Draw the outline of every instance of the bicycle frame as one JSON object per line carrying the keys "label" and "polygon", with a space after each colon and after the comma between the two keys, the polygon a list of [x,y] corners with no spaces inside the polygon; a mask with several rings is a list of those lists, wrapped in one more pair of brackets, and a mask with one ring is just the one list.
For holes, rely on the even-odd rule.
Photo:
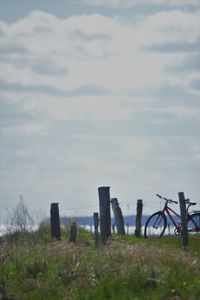
{"label": "bicycle frame", "polygon": [[[168,204],[167,201],[162,211],[163,213],[163,214],[167,215],[175,227],[178,233],[179,232],[181,231],[181,225],[177,224],[174,220],[171,214],[172,213],[180,219],[180,224],[181,222],[181,216],[177,213],[171,208],[166,204]],[[189,204],[186,210],[187,214],[186,219],[187,217],[187,221],[191,220],[194,226],[197,227],[199,226],[194,222],[194,220],[190,218],[190,215],[188,211],[189,207]],[[193,229],[188,229],[188,231],[193,231]]]}
{"label": "bicycle frame", "polygon": [[177,224],[174,220],[170,212],[171,212],[175,215],[181,220],[181,216],[178,214],[172,209],[166,205],[166,207],[164,207],[163,212],[167,212],[166,213],[171,221],[174,225],[178,231],[179,227],[177,225]]}

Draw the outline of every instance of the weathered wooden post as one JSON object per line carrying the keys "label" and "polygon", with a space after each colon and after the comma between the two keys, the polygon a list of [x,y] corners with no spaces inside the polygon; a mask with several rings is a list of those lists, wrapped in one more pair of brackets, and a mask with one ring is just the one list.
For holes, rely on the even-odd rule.
{"label": "weathered wooden post", "polygon": [[94,224],[94,231],[95,245],[97,248],[99,241],[99,235],[98,231],[99,221],[98,212],[95,212],[93,216]]}
{"label": "weathered wooden post", "polygon": [[111,224],[110,205],[110,190],[109,192],[110,187],[99,187],[98,189],[99,197],[100,215],[100,229],[101,237],[103,244],[111,235]]}
{"label": "weathered wooden post", "polygon": [[115,224],[116,223],[112,224],[112,233],[115,234]]}
{"label": "weathered wooden post", "polygon": [[136,222],[135,236],[138,237],[142,236],[141,235],[141,221],[142,217],[143,201],[140,199],[138,199],[137,202],[137,207]]}
{"label": "weathered wooden post", "polygon": [[76,243],[77,231],[77,227],[75,222],[74,221],[70,228],[70,231],[69,242],[74,243]]}
{"label": "weathered wooden post", "polygon": [[118,199],[116,198],[112,198],[111,200],[112,208],[115,220],[115,222],[117,229],[117,233],[120,235],[125,235],[124,222],[124,221],[121,209],[119,206]]}
{"label": "weathered wooden post", "polygon": [[183,246],[184,250],[188,251],[189,249],[188,229],[187,226],[187,213],[186,208],[185,197],[183,192],[179,192],[178,194],[179,198],[180,209],[181,215],[181,229],[182,227],[181,233]]}
{"label": "weathered wooden post", "polygon": [[129,223],[127,221],[126,225],[127,231],[127,235],[129,235]]}
{"label": "weathered wooden post", "polygon": [[50,215],[51,217],[51,235],[52,239],[60,240],[61,238],[60,220],[59,216],[59,212],[58,203],[51,203]]}

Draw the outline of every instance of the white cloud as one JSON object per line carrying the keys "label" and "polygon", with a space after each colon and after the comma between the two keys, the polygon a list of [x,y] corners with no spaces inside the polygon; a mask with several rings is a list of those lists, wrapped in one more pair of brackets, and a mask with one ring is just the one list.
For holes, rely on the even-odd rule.
{"label": "white cloud", "polygon": [[[199,41],[198,32],[199,13],[174,10],[157,12],[144,18],[141,10],[136,21],[129,17],[125,21],[118,16],[113,18],[99,14],[72,16],[66,19],[60,19],[44,12],[35,11],[14,23],[8,24],[1,22],[2,41],[1,68],[2,91],[1,95],[4,118],[2,137],[3,169],[2,173],[5,199],[11,199],[24,190],[33,202],[37,195],[39,204],[46,193],[46,204],[58,197],[63,200],[67,194],[69,198],[68,205],[79,197],[87,202],[90,196],[94,199],[90,189],[102,184],[110,184],[122,194],[127,189],[125,198],[130,199],[135,194],[144,192],[147,197],[158,185],[164,189],[169,183],[168,192],[175,192],[177,180],[193,195],[198,195],[197,182],[199,175],[196,169],[199,149],[197,134],[199,112],[197,108],[194,87],[199,71],[193,68],[178,75],[173,69],[195,57],[189,52],[167,51],[167,47],[161,52],[147,48],[168,43],[190,43]],[[185,152],[184,136],[189,141]],[[127,1],[126,5],[133,5]]]}
{"label": "white cloud", "polygon": [[[161,81],[166,79],[166,75],[163,71],[164,66],[169,63],[172,58],[170,54],[153,54],[149,52],[141,52],[141,48],[166,41],[185,41],[190,42],[198,39],[198,32],[197,28],[198,17],[198,13],[187,13],[176,11],[158,13],[145,19],[141,19],[140,24],[135,25],[121,23],[119,19],[114,19],[95,14],[93,15],[74,16],[64,20],[60,20],[55,17],[48,14],[37,11],[30,14],[25,18],[9,25],[2,24],[4,35],[2,42],[2,47],[9,51],[9,49],[17,51],[10,54],[9,59],[5,60],[1,63],[1,75],[3,79],[12,83],[18,83],[22,85],[41,86],[41,85],[55,87],[64,91],[76,88],[86,84],[100,84],[113,89],[117,87],[156,85]],[[58,77],[55,70],[55,77],[50,73],[41,74],[34,69],[41,61],[48,62],[49,68],[63,71],[62,76]],[[16,49],[24,49],[21,55]],[[179,56],[176,54],[173,59],[176,60]]]}

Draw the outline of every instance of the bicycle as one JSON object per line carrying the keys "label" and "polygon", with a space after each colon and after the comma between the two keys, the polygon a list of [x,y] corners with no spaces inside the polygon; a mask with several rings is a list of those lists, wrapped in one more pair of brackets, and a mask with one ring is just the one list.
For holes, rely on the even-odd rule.
{"label": "bicycle", "polygon": [[[162,210],[154,213],[148,218],[146,224],[145,223],[144,236],[146,238],[151,236],[154,237],[158,237],[158,238],[162,237],[165,231],[168,224],[168,219],[171,220],[171,221],[175,228],[174,230],[174,234],[176,235],[180,235],[182,230],[181,225],[181,216],[177,213],[171,208],[170,208],[168,204],[173,204],[171,203],[177,204],[178,202],[171,199],[168,199],[158,194],[155,195],[166,202]],[[196,202],[191,202],[188,198],[186,201],[187,208],[186,206],[187,215],[186,218],[187,218],[187,222],[188,232],[191,233],[199,233],[200,231],[200,211],[197,211],[191,214],[188,211],[191,206],[196,205]],[[178,216],[178,222],[173,219]]]}

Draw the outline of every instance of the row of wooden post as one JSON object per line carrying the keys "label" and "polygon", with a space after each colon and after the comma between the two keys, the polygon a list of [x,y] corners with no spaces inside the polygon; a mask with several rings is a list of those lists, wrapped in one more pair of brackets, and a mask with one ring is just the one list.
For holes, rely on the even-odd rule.
{"label": "row of wooden post", "polygon": [[[102,187],[98,188],[99,197],[100,217],[99,222],[100,220],[100,227],[101,239],[103,243],[111,236],[111,224],[110,203],[111,203],[117,229],[117,233],[120,235],[125,235],[124,221],[122,212],[120,207],[119,206],[118,200],[119,199],[115,198],[110,199],[110,187]],[[137,203],[137,207],[136,224],[135,235],[140,238],[141,232],[141,224],[142,212],[143,204],[141,199],[138,199]],[[97,222],[97,219],[98,213],[94,213],[94,222]],[[97,236],[96,234],[95,237]]]}
{"label": "row of wooden post", "polygon": [[[100,233],[101,240],[104,244],[111,235],[111,222],[110,203],[111,203],[117,229],[117,233],[120,235],[125,235],[124,221],[121,209],[119,206],[118,199],[114,198],[110,199],[110,187],[103,186],[98,188],[99,200],[99,205],[100,217],[96,211],[94,214],[94,231],[95,245],[98,245],[99,240],[99,236],[98,227],[100,222]],[[177,195],[179,196],[179,200],[181,215],[182,238],[183,244],[184,249],[187,250],[189,246],[188,234],[187,225],[187,216],[184,193],[181,192]],[[61,238],[60,220],[59,213],[58,203],[52,203],[50,212],[51,216],[51,233],[52,239],[60,240]],[[136,226],[135,233],[136,237],[141,237],[141,223],[143,204],[141,199],[138,199],[137,202]],[[70,234],[69,241],[75,243],[76,241],[77,228],[75,223],[72,223],[70,230]]]}
{"label": "row of wooden post", "polygon": [[[107,239],[111,236],[111,218],[110,205],[111,203],[117,230],[118,235],[125,235],[124,221],[122,212],[119,206],[118,199],[114,198],[110,199],[110,187],[100,187],[98,190],[99,198],[100,218],[98,212],[94,212],[94,232],[95,244],[98,245],[100,238],[103,243],[105,243]],[[61,238],[60,220],[59,213],[58,203],[52,203],[50,212],[51,218],[51,235],[52,239],[56,240],[60,240]],[[142,200],[138,200],[137,205],[136,227],[135,234],[138,237],[140,237],[141,225],[142,209],[143,203],[142,205]],[[70,234],[69,241],[72,242],[76,242],[76,235],[77,231],[76,224],[72,223],[70,230]],[[100,236],[98,230],[99,224],[100,222]]]}

